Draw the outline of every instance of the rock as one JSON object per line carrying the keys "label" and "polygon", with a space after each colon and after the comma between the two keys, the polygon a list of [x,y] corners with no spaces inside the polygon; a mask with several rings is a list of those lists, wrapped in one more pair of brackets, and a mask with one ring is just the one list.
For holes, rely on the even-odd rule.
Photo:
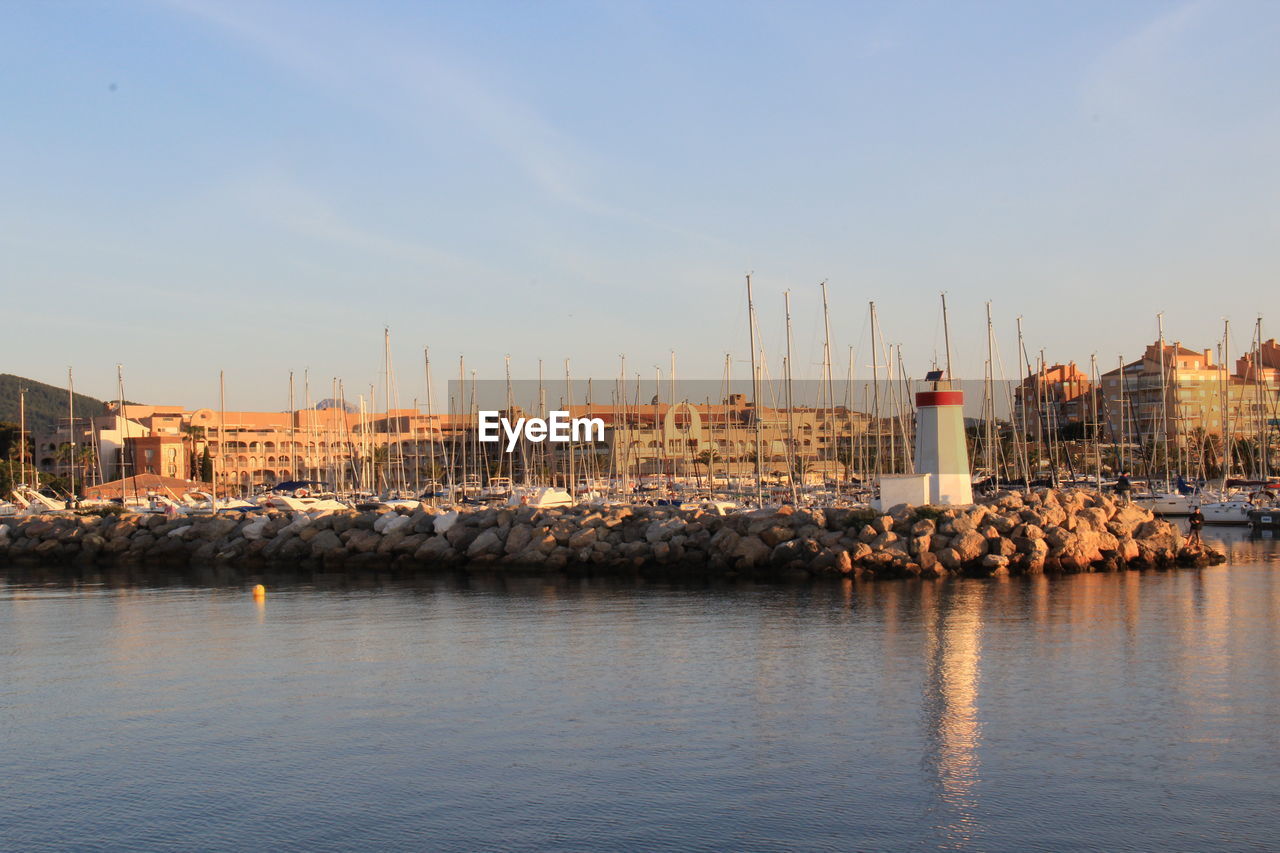
{"label": "rock", "polygon": [[390,512],[379,517],[375,522],[373,528],[376,532],[386,535],[400,531],[411,527],[413,523],[412,516]]}
{"label": "rock", "polygon": [[498,555],[502,553],[505,544],[497,527],[490,527],[479,533],[466,549],[466,555],[471,558],[483,555]]}
{"label": "rock", "polygon": [[597,540],[597,527],[587,527],[580,530],[570,537],[567,546],[574,550],[578,550],[592,546]]}
{"label": "rock", "polygon": [[1153,513],[1135,504],[1130,504],[1123,506],[1117,506],[1107,525],[1108,531],[1119,537],[1132,534],[1136,531],[1139,526],[1153,518]]}
{"label": "rock", "polygon": [[441,535],[448,533],[452,527],[457,524],[459,517],[459,513],[456,509],[434,517],[433,530],[436,534]]}
{"label": "rock", "polygon": [[261,516],[252,521],[240,530],[240,534],[245,540],[253,541],[261,539],[270,522],[269,518],[265,516]]}
{"label": "rock", "polygon": [[920,519],[911,525],[910,532],[912,536],[918,537],[928,535],[935,533],[937,526],[935,521],[931,519]]}
{"label": "rock", "polygon": [[[967,563],[977,560],[987,552],[987,540],[976,532],[970,531],[961,534],[953,538],[948,549],[954,552],[961,563]],[[949,564],[947,568],[953,568]],[[942,558],[941,552],[938,557]]]}
{"label": "rock", "polygon": [[768,558],[771,552],[771,548],[756,536],[745,536],[740,538],[732,554],[744,568],[750,568],[760,564]]}
{"label": "rock", "polygon": [[413,555],[413,559],[425,563],[431,563],[446,560],[454,555],[447,539],[443,536],[436,535],[428,538]]}
{"label": "rock", "polygon": [[900,541],[900,537],[891,530],[881,533],[869,543],[870,547],[875,551],[882,551],[887,549],[890,544]]}
{"label": "rock", "polygon": [[311,537],[308,543],[312,555],[321,557],[338,552],[342,549],[343,544],[337,533],[332,530],[321,530]]}
{"label": "rock", "polygon": [[1050,526],[1045,531],[1045,539],[1051,548],[1061,548],[1065,547],[1073,541],[1073,534],[1064,528],[1057,526]]}
{"label": "rock", "polygon": [[873,552],[872,548],[866,543],[856,542],[848,549],[848,552],[851,562],[857,563],[869,557]]}
{"label": "rock", "polygon": [[783,542],[793,538],[794,532],[791,527],[779,524],[769,526],[758,532],[759,537],[764,544],[772,548]]}
{"label": "rock", "polygon": [[533,538],[533,529],[525,522],[512,527],[507,536],[504,549],[505,553],[509,555],[517,555],[526,549]]}

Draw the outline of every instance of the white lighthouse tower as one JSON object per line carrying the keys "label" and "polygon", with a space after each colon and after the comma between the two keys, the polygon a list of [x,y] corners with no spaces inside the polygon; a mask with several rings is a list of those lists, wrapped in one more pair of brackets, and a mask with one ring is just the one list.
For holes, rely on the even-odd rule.
{"label": "white lighthouse tower", "polygon": [[939,388],[943,383],[935,381],[932,390],[916,392],[917,424],[915,446],[915,471],[917,475],[928,474],[929,503],[936,505],[964,505],[973,503],[972,482],[967,451],[963,411],[963,391]]}

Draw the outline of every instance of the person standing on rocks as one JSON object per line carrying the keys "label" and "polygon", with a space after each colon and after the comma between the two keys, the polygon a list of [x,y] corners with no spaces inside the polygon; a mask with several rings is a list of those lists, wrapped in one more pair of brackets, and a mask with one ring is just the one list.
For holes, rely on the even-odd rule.
{"label": "person standing on rocks", "polygon": [[1186,544],[1188,548],[1195,546],[1197,547],[1202,546],[1201,533],[1204,522],[1204,517],[1198,505],[1192,507],[1192,510],[1188,517],[1189,533],[1189,537]]}
{"label": "person standing on rocks", "polygon": [[1115,491],[1119,497],[1121,505],[1128,505],[1130,502],[1130,497],[1132,490],[1132,484],[1129,479],[1128,472],[1122,472],[1115,485]]}

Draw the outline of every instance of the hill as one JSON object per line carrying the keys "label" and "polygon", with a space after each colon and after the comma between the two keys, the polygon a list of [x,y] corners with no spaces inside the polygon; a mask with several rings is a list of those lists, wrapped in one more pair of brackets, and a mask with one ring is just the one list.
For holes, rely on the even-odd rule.
{"label": "hill", "polygon": [[[67,390],[63,388],[9,374],[0,374],[0,422],[18,424],[20,413],[19,389],[26,388],[26,420],[28,432],[37,433],[55,430],[59,420],[67,418]],[[74,395],[76,419],[102,414],[104,410],[104,401],[78,393]]]}

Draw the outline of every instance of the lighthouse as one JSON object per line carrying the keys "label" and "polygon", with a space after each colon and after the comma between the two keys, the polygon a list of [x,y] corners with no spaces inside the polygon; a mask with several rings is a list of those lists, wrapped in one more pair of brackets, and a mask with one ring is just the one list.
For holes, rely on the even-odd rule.
{"label": "lighthouse", "polygon": [[971,474],[968,460],[963,411],[963,394],[962,390],[940,389],[941,382],[935,381],[931,390],[917,392],[915,396],[917,415],[915,447],[915,471],[917,475],[928,474],[929,503],[935,505],[964,505],[973,503]]}

